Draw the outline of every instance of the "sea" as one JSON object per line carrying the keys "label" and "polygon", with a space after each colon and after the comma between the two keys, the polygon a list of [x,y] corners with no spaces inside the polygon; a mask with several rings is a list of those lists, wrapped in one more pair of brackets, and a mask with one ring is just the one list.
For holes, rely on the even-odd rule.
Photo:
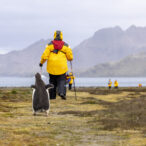
{"label": "sea", "polygon": [[[114,83],[115,80],[117,80],[119,84],[119,87],[138,87],[139,82],[140,84],[141,82],[142,86],[146,86],[146,77],[99,77],[95,78],[75,78],[75,86],[78,87],[107,87],[109,79]],[[29,87],[34,84],[35,84],[35,78],[33,77],[0,77],[0,87]],[[45,76],[42,76],[42,78],[46,84],[49,83],[49,78]]]}

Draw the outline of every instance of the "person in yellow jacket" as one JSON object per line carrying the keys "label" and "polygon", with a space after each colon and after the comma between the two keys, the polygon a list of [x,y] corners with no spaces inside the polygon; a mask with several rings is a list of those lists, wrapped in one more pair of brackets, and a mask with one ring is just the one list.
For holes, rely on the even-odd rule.
{"label": "person in yellow jacket", "polygon": [[143,84],[139,83],[138,87],[142,87],[142,85]]}
{"label": "person in yellow jacket", "polygon": [[73,89],[72,88],[72,85],[74,81],[75,77],[74,77],[72,72],[71,71],[67,77],[67,81],[69,84],[69,90]]}
{"label": "person in yellow jacket", "polygon": [[114,84],[114,88],[118,88],[119,85],[117,80],[115,80]]}
{"label": "person in yellow jacket", "polygon": [[72,51],[68,44],[63,41],[63,35],[61,31],[55,31],[54,36],[54,40],[49,43],[46,47],[46,48],[41,57],[40,66],[41,68],[43,64],[43,63],[47,61],[47,71],[49,74],[50,79],[49,80],[50,84],[53,84],[54,86],[54,88],[50,90],[49,91],[50,95],[50,99],[56,99],[56,89],[58,94],[62,99],[66,100],[66,73],[68,70],[68,68],[67,61],[71,61],[73,60],[73,56]]}
{"label": "person in yellow jacket", "polygon": [[110,78],[108,84],[109,89],[111,89],[112,85],[112,82]]}

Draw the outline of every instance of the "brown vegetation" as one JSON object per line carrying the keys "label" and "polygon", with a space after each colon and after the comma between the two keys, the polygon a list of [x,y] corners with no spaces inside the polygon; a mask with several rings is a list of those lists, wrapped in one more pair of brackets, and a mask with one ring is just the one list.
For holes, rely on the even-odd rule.
{"label": "brown vegetation", "polygon": [[68,92],[66,101],[60,99],[58,96],[56,100],[51,101],[51,108],[50,113],[48,117],[45,116],[45,113],[40,113],[36,116],[32,116],[32,107],[31,98],[32,90],[28,88],[0,88],[0,145],[44,145],[73,145],[129,145],[131,146],[138,145],[142,146],[146,145],[146,88],[126,88],[114,89],[110,90],[106,88],[77,88],[77,96],[78,100],[76,101],[74,97],[74,92]]}

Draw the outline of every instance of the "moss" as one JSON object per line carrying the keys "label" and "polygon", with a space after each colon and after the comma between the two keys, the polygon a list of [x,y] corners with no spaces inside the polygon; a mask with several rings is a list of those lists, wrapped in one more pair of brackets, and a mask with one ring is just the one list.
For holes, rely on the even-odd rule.
{"label": "moss", "polygon": [[16,90],[12,90],[11,93],[13,94],[17,94],[17,91]]}

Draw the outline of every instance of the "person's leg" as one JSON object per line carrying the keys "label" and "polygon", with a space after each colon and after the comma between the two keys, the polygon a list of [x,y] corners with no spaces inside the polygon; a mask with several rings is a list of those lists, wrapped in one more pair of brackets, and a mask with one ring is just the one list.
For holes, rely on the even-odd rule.
{"label": "person's leg", "polygon": [[57,79],[58,93],[58,95],[62,97],[62,99],[66,99],[66,74],[62,74],[64,75],[59,75]]}
{"label": "person's leg", "polygon": [[72,88],[72,84],[69,84],[69,90],[73,89]]}
{"label": "person's leg", "polygon": [[49,83],[54,85],[54,88],[53,88],[49,90],[50,98],[51,99],[56,99],[56,95],[57,81],[57,77],[54,75],[49,74],[50,80],[49,78]]}
{"label": "person's leg", "polygon": [[72,88],[72,83],[71,85],[71,90]]}

